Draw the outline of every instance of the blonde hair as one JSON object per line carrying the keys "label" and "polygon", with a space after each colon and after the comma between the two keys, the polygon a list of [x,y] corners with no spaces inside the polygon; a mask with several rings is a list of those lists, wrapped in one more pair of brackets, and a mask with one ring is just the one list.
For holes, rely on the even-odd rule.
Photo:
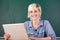
{"label": "blonde hair", "polygon": [[[40,13],[42,13],[40,4],[33,3],[28,6],[28,12],[31,7],[35,7],[35,8],[38,8],[40,10]],[[28,18],[29,18],[29,15],[28,15]],[[29,14],[29,13],[28,13]]]}

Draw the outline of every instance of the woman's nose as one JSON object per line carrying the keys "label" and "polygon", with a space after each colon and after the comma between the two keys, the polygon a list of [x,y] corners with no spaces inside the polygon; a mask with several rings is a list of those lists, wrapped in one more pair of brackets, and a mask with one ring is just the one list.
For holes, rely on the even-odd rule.
{"label": "woman's nose", "polygon": [[34,14],[34,13],[35,12],[31,13]]}
{"label": "woman's nose", "polygon": [[35,14],[35,12],[31,13],[34,14]]}

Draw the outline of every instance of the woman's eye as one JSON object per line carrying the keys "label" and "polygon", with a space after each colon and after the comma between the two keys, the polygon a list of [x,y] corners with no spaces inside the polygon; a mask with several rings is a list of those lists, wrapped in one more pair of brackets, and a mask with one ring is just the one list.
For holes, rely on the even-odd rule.
{"label": "woman's eye", "polygon": [[38,11],[33,11],[36,13]]}
{"label": "woman's eye", "polygon": [[29,13],[33,13],[31,10]]}
{"label": "woman's eye", "polygon": [[36,9],[35,11],[29,11],[29,13],[37,13]]}

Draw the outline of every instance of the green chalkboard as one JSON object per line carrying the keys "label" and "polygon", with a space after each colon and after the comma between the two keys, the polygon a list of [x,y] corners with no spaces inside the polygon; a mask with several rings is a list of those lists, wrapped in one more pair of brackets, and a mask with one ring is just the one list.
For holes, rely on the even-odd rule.
{"label": "green chalkboard", "polygon": [[16,23],[24,22],[30,19],[27,18],[27,9],[29,4],[34,3],[39,3],[41,5],[42,9],[42,19],[46,19],[49,20],[58,38],[59,36],[60,38],[60,1],[58,0],[0,0],[0,37],[3,37],[4,32],[3,29],[2,24]]}

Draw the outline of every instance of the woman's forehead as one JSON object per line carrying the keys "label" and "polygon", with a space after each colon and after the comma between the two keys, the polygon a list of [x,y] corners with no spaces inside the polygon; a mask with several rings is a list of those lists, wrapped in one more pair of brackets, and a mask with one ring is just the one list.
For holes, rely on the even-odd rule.
{"label": "woman's forehead", "polygon": [[35,7],[30,7],[28,10],[28,11],[37,10],[39,9]]}

